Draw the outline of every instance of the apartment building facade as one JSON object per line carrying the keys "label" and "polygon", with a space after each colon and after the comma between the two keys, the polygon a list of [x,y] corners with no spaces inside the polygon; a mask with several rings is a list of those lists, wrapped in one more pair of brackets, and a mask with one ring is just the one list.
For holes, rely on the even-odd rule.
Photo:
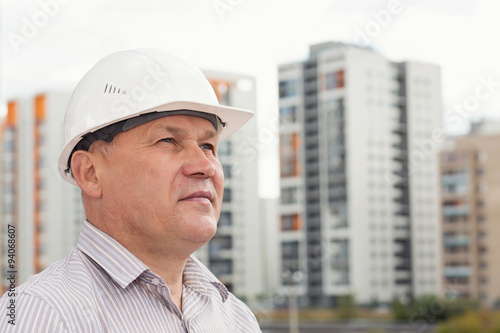
{"label": "apartment building facade", "polygon": [[483,306],[499,308],[500,304],[500,283],[498,279],[500,268],[497,264],[497,255],[500,250],[500,227],[497,222],[500,217],[500,207],[497,202],[500,197],[500,175],[498,171],[500,164],[500,158],[498,154],[498,148],[500,144],[500,130],[495,134],[484,134],[478,133],[452,138],[440,154],[441,192],[442,214],[443,273],[442,278],[446,293],[450,297],[457,297],[479,301]]}
{"label": "apartment building facade", "polygon": [[[62,122],[69,94],[51,92],[37,95],[33,98],[16,99],[8,102],[7,118],[3,137],[2,172],[2,182],[3,186],[2,197],[3,206],[2,215],[2,230],[6,231],[9,224],[16,226],[16,260],[18,276],[17,283],[22,283],[31,275],[38,273],[52,263],[65,257],[71,248],[75,245],[84,216],[79,189],[61,180],[57,170],[57,160],[63,140],[62,135]],[[2,261],[2,271],[7,271],[6,262]],[[4,241],[7,235],[3,233]]]}
{"label": "apartment building facade", "polygon": [[437,152],[442,139],[440,70],[437,66],[411,62],[395,63],[368,49],[333,42],[311,45],[310,56],[307,60],[279,66],[280,150],[280,263],[279,267],[282,289],[296,283],[302,302],[315,305],[335,305],[338,297],[354,295],[358,303],[389,302],[396,298],[404,300],[414,296],[440,293],[438,229]]}

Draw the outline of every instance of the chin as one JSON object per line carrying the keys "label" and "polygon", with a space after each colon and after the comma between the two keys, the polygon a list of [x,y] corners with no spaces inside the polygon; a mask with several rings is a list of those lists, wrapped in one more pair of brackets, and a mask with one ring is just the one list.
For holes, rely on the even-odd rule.
{"label": "chin", "polygon": [[187,230],[187,237],[194,242],[201,243],[205,244],[213,238],[216,233],[217,229],[217,222],[211,219],[210,221],[200,221],[195,224],[190,226],[190,230]]}

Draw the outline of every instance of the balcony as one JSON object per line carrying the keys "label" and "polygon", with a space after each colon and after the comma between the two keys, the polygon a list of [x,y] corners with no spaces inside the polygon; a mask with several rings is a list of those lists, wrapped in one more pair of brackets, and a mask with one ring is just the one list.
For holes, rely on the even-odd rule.
{"label": "balcony", "polygon": [[403,204],[399,206],[397,211],[395,213],[396,215],[403,216],[409,216],[410,212],[410,208],[409,205],[405,205]]}
{"label": "balcony", "polygon": [[393,133],[402,135],[404,134],[405,136],[407,131],[407,127],[406,123],[402,123],[400,122],[396,128],[392,131]]}
{"label": "balcony", "polygon": [[442,175],[441,178],[441,182],[443,186],[446,185],[456,185],[461,184],[459,185],[464,185],[468,184],[469,179],[468,174],[464,172],[459,172],[461,173],[448,174]]}
{"label": "balcony", "polygon": [[403,180],[399,180],[392,186],[395,188],[404,189],[408,187],[409,186],[408,179],[401,179]]}
{"label": "balcony", "polygon": [[469,207],[466,205],[461,205],[459,206],[444,206],[442,209],[443,216],[446,217],[465,216],[469,214]]}
{"label": "balcony", "polygon": [[398,152],[393,158],[394,161],[406,161],[408,159],[408,155],[406,150],[399,150]]}
{"label": "balcony", "polygon": [[458,235],[454,236],[445,236],[443,240],[443,242],[446,247],[450,247],[467,246],[469,245],[469,237],[465,235]]}
{"label": "balcony", "polygon": [[451,278],[456,277],[456,278],[465,277],[470,277],[472,273],[472,271],[471,267],[467,266],[454,266],[450,267],[445,267],[444,272],[445,277],[447,278]]}

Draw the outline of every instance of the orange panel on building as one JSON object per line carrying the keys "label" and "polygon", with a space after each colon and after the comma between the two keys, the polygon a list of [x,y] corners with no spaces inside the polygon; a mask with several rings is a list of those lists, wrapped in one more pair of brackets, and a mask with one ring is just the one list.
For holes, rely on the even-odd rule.
{"label": "orange panel on building", "polygon": [[45,95],[39,95],[35,97],[35,119],[38,121],[44,120],[46,112],[45,111]]}
{"label": "orange panel on building", "polygon": [[16,102],[10,102],[8,103],[7,118],[7,126],[13,127],[15,126],[17,122],[17,118],[18,106]]}
{"label": "orange panel on building", "polygon": [[296,230],[300,230],[302,226],[302,221],[301,217],[298,214],[294,214],[294,220],[293,229]]}

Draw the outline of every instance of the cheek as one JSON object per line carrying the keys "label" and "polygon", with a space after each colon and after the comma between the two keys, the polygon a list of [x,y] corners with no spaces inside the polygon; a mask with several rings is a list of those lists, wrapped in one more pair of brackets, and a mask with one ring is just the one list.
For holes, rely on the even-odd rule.
{"label": "cheek", "polygon": [[220,169],[218,168],[213,178],[214,187],[218,195],[220,204],[221,204],[224,190],[224,177],[222,169],[222,166]]}
{"label": "cheek", "polygon": [[113,178],[115,183],[120,184],[116,190],[123,191],[122,195],[126,195],[139,201],[150,200],[152,202],[157,201],[157,198],[165,199],[165,196],[169,194],[172,182],[172,168],[164,163],[159,159],[152,156],[143,156],[139,155],[131,158],[127,161],[120,164],[120,167],[116,168],[117,172]]}

